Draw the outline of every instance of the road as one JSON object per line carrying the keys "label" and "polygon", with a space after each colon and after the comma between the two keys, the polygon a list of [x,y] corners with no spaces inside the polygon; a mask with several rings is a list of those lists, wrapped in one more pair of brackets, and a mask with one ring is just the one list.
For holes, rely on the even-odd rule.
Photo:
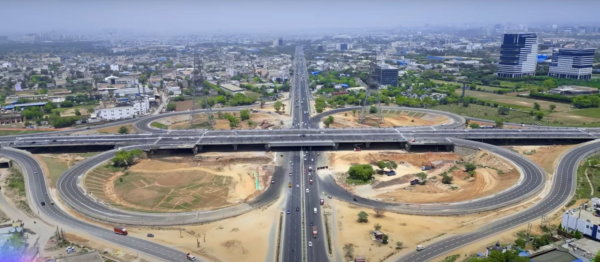
{"label": "road", "polygon": [[555,178],[548,196],[533,206],[519,213],[498,220],[489,224],[478,230],[471,233],[456,236],[428,245],[425,250],[418,252],[414,251],[398,260],[404,262],[412,262],[429,261],[440,255],[490,236],[515,227],[532,220],[537,219],[544,215],[548,215],[553,211],[562,206],[568,201],[575,192],[577,168],[580,162],[600,149],[600,139],[572,149],[562,157],[555,171]]}
{"label": "road", "polygon": [[[156,258],[163,261],[188,261],[185,257],[185,253],[156,243],[130,236],[123,236],[115,234],[112,230],[92,225],[75,218],[61,210],[58,206],[49,204],[51,200],[48,196],[48,191],[44,174],[40,165],[26,152],[9,149],[0,149],[0,155],[8,157],[18,163],[22,168],[26,179],[27,189],[26,193],[30,201],[32,210],[41,216],[57,224],[63,225],[76,230],[86,232],[91,235],[115,244],[121,246],[132,249]],[[46,203],[43,207],[41,204],[42,201]]]}

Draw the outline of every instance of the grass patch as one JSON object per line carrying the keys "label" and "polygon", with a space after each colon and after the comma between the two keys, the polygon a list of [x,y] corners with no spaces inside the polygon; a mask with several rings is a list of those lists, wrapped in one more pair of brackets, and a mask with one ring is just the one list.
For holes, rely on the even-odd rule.
{"label": "grass patch", "polygon": [[19,196],[25,196],[25,183],[23,175],[19,170],[12,168],[10,169],[11,173],[6,179],[5,183],[7,188],[12,189],[16,189]]}
{"label": "grass patch", "polygon": [[439,262],[453,262],[457,261],[460,257],[460,254],[456,254],[454,255],[448,256],[446,257],[442,260]]}
{"label": "grass patch", "polygon": [[[488,91],[494,91],[503,90],[507,90],[507,88],[497,87],[490,86],[484,85],[479,85],[478,83],[477,88],[479,88]],[[449,84],[462,85],[459,83],[449,81],[439,80],[431,80],[432,82],[442,84]],[[462,91],[462,89],[458,89],[456,90],[460,90],[461,93]],[[510,90],[509,88],[508,90]]]}
{"label": "grass patch", "polygon": [[45,164],[48,168],[49,172],[50,185],[53,187],[56,187],[56,183],[60,176],[68,169],[68,165],[64,162],[51,157],[39,156],[40,158]]}
{"label": "grass patch", "polygon": [[[48,132],[47,131],[41,130],[0,130],[0,136],[18,135],[31,134],[46,132]],[[49,131],[53,131],[54,130],[49,130]]]}
{"label": "grass patch", "polygon": [[169,127],[170,126],[157,122],[153,122],[152,121],[151,126],[154,127],[161,129],[168,129]]}
{"label": "grass patch", "polygon": [[[519,109],[525,109],[525,107],[527,111],[533,109],[535,101],[540,105],[542,110],[549,111],[549,105],[554,104],[556,107],[555,112],[565,112],[572,111],[571,105],[569,103],[553,102],[542,100],[523,97],[512,96],[468,90],[466,90],[466,96],[474,97],[478,99],[496,103],[502,103],[508,105],[512,108]],[[456,90],[456,94],[461,94],[462,90]]]}
{"label": "grass patch", "polygon": [[574,110],[568,113],[580,116],[595,118],[600,118],[600,108],[589,108],[585,109],[582,109]]}

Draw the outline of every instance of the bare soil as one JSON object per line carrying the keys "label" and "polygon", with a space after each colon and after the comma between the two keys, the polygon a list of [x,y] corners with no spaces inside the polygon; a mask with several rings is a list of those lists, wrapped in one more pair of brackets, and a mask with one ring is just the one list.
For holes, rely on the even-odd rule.
{"label": "bare soil", "polygon": [[[192,157],[170,156],[158,156],[153,159],[144,159],[131,167],[125,172],[112,172],[104,167],[92,171],[85,178],[85,186],[95,197],[112,204],[135,210],[158,212],[180,212],[192,210],[210,210],[245,202],[257,196],[270,185],[270,179],[274,171],[274,167],[270,153],[204,153]],[[259,187],[257,190],[257,178]]]}
{"label": "bare soil", "polygon": [[[282,128],[289,122],[290,118],[276,113],[251,113],[250,119],[242,121],[233,129],[255,129]],[[199,114],[194,116],[194,125],[190,127],[189,120],[189,116],[181,117],[173,117],[170,119],[162,119],[158,122],[169,125],[169,129],[179,129],[202,128],[208,128],[209,126],[207,114]],[[214,114],[215,124],[212,128],[219,130],[228,130],[232,129],[227,119],[219,119],[217,113]],[[235,113],[235,116],[239,118],[239,113]]]}
{"label": "bare soil", "polygon": [[351,111],[333,114],[334,119],[334,123],[330,125],[330,128],[362,127],[383,127],[406,126],[425,126],[445,124],[452,121],[446,117],[441,115],[417,112],[392,110],[385,109],[383,112],[383,121],[382,123],[376,114],[369,114],[362,123],[359,123],[359,119],[360,111],[357,111],[355,115]]}
{"label": "bare soil", "polygon": [[119,129],[124,126],[129,130],[129,133],[134,133],[136,132],[133,126],[133,124],[124,124],[126,125],[121,125],[108,127],[99,129],[86,130],[82,131],[75,132],[71,135],[81,135],[100,134],[117,134]]}
{"label": "bare soil", "polygon": [[[521,176],[514,167],[501,159],[487,152],[483,151],[467,159],[463,159],[459,156],[453,153],[408,153],[404,151],[393,151],[375,152],[371,151],[351,152],[328,152],[330,170],[321,172],[333,172],[338,183],[342,186],[360,196],[390,202],[427,203],[433,203],[456,202],[474,199],[494,194],[505,190],[515,184]],[[345,184],[346,175],[345,173],[352,164],[371,164],[378,171],[376,164],[377,160],[394,160],[398,165],[395,176],[388,176],[376,174],[371,184],[358,186]],[[422,172],[426,173],[428,177],[425,184],[410,186],[410,181],[417,178],[416,174]],[[465,170],[463,160],[479,166],[472,177]],[[445,184],[441,183],[443,173],[450,175],[454,178],[452,184]],[[430,163],[436,165],[435,169],[424,171],[420,170],[422,166]]]}

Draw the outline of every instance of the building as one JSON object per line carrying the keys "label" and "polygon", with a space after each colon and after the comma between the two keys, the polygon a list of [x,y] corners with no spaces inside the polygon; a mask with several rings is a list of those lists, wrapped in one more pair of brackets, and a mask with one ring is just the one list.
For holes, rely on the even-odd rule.
{"label": "building", "polygon": [[239,93],[243,93],[244,90],[241,88],[231,84],[223,84],[219,86],[225,91],[234,94]]}
{"label": "building", "polygon": [[568,96],[588,95],[593,94],[599,94],[600,90],[597,88],[586,87],[580,86],[562,86],[555,88],[548,91],[548,93],[552,94],[556,94]]}
{"label": "building", "polygon": [[565,211],[562,216],[561,225],[564,230],[570,232],[578,231],[591,239],[598,241],[600,240],[600,218],[596,216],[600,214],[600,198],[592,198],[589,203],[584,203],[581,207]]}
{"label": "building", "polygon": [[23,122],[23,120],[21,112],[16,112],[18,113],[14,113],[0,114],[0,124],[3,125],[8,124],[19,123]]}
{"label": "building", "polygon": [[374,66],[371,77],[372,77],[373,81],[377,82],[379,85],[383,85],[387,86],[389,85],[394,86],[398,86],[398,68],[395,67],[390,65],[384,64],[379,64]]}
{"label": "building", "polygon": [[548,76],[556,78],[564,78],[582,80],[590,80],[592,75],[592,69],[594,58],[595,50],[594,48],[576,49],[570,49],[562,48],[554,51],[553,53]]}
{"label": "building", "polygon": [[144,99],[136,100],[130,103],[126,106],[121,106],[109,108],[105,108],[97,110],[98,117],[104,120],[114,120],[127,119],[134,118],[147,113],[150,108],[149,100],[145,98]]}
{"label": "building", "polygon": [[537,38],[537,34],[504,34],[503,42],[501,46],[500,55],[500,59],[497,73],[498,77],[515,78],[520,78],[526,76],[534,76],[536,70],[538,49]]}

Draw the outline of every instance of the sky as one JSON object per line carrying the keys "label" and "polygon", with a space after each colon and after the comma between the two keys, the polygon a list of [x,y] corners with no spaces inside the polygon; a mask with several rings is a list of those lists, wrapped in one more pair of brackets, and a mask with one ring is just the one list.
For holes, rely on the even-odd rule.
{"label": "sky", "polygon": [[600,25],[600,18],[597,14],[600,9],[600,0],[385,0],[294,0],[156,0],[3,0],[0,4],[2,12],[0,16],[0,34],[35,33],[54,30],[85,32],[110,29],[118,31],[137,30],[162,34],[182,34],[227,32],[246,33],[292,32],[318,29],[387,28],[422,26],[427,23],[431,25],[474,23],[478,24],[497,23],[575,23]]}

